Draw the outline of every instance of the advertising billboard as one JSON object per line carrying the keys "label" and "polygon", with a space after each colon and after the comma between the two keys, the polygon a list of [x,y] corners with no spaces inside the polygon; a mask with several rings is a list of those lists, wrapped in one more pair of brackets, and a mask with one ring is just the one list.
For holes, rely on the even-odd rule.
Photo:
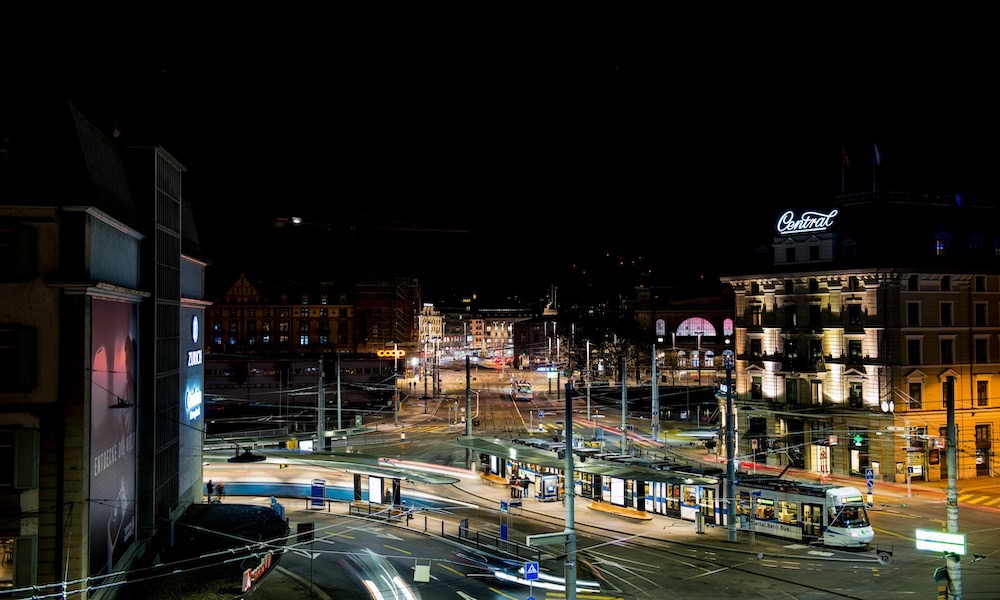
{"label": "advertising billboard", "polygon": [[135,496],[136,492],[136,442],[137,310],[134,304],[94,298],[92,304],[90,442],[91,467],[89,508],[90,516],[90,562],[92,575],[113,571],[116,564],[136,540]]}

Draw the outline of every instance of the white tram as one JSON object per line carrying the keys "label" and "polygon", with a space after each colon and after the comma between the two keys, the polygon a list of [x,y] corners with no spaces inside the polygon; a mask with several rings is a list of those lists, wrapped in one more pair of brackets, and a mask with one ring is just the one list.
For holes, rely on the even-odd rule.
{"label": "white tram", "polygon": [[771,476],[742,475],[735,486],[737,500],[736,513],[738,529],[788,539],[819,543],[832,547],[865,548],[873,541],[874,532],[868,518],[864,496],[857,488],[829,483],[798,482]]}

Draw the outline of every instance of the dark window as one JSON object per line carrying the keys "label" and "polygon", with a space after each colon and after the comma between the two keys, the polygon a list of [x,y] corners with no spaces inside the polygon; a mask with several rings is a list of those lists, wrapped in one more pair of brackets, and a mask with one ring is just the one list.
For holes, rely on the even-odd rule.
{"label": "dark window", "polygon": [[919,280],[917,275],[911,275],[908,279],[908,283],[907,285],[908,291],[919,291]]}
{"label": "dark window", "polygon": [[809,247],[809,252],[810,260],[813,261],[819,260],[820,256],[820,247],[815,245]]}
{"label": "dark window", "polygon": [[988,339],[978,338],[975,341],[975,363],[985,363],[989,362],[988,353]]}
{"label": "dark window", "polygon": [[790,294],[794,293],[794,280],[788,279],[784,281],[784,291],[786,294]]}
{"label": "dark window", "polygon": [[917,382],[910,382],[908,386],[908,393],[910,397],[909,408],[914,409],[918,409],[922,408],[922,385]]}
{"label": "dark window", "polygon": [[821,319],[821,308],[819,304],[809,304],[809,325],[814,328],[818,328],[822,326]]}
{"label": "dark window", "polygon": [[849,304],[847,308],[848,312],[848,324],[851,326],[861,326],[861,313],[862,313],[860,304]]}
{"label": "dark window", "polygon": [[913,365],[917,365],[921,364],[921,340],[907,340],[907,349],[908,355],[907,359],[909,364]]}
{"label": "dark window", "polygon": [[917,302],[907,302],[906,308],[907,312],[907,326],[915,327],[916,326],[920,326],[920,304]]}
{"label": "dark window", "polygon": [[980,292],[986,292],[986,277],[981,275],[975,277],[975,291]]}
{"label": "dark window", "polygon": [[798,384],[799,380],[796,378],[786,378],[785,392],[786,398],[786,402],[789,404],[798,404]]}
{"label": "dark window", "polygon": [[809,339],[810,355],[810,359],[815,360],[822,359],[823,356],[822,351],[822,344],[821,340],[815,339]]}
{"label": "dark window", "polygon": [[754,376],[751,381],[751,386],[750,395],[751,399],[759,400],[763,398],[762,387],[762,378],[758,376]]}
{"label": "dark window", "polygon": [[32,327],[27,327],[15,324],[0,324],[0,391],[10,392],[31,390],[37,385],[36,373],[37,369],[36,329]]}
{"label": "dark window", "polygon": [[859,279],[855,276],[850,276],[848,280],[848,291],[858,291],[860,286],[859,283]]}
{"label": "dark window", "polygon": [[786,248],[785,253],[785,260],[790,263],[795,261],[795,248]]}
{"label": "dark window", "polygon": [[750,339],[750,351],[751,357],[756,359],[762,357],[762,341],[759,339]]}
{"label": "dark window", "polygon": [[941,363],[948,364],[954,362],[954,340],[948,339],[943,339],[941,342]]}
{"label": "dark window", "polygon": [[787,304],[784,306],[785,324],[786,327],[795,327],[797,324],[797,319],[796,306],[793,304]]}
{"label": "dark window", "polygon": [[949,326],[953,325],[953,304],[950,302],[942,302],[940,305],[940,326]]}
{"label": "dark window", "polygon": [[987,303],[976,303],[974,307],[974,312],[975,326],[987,326]]}
{"label": "dark window", "polygon": [[977,407],[984,407],[989,406],[988,381],[977,381]]}
{"label": "dark window", "polygon": [[862,350],[862,344],[861,340],[850,340],[848,343],[848,362],[852,364],[858,364],[863,361]]}
{"label": "dark window", "polygon": [[21,224],[0,222],[0,265],[4,266],[0,270],[0,281],[9,282],[22,282],[32,279],[37,273],[37,235],[35,229]]}
{"label": "dark window", "polygon": [[808,293],[819,293],[819,284],[818,280],[814,278],[810,278],[808,281]]}
{"label": "dark window", "polygon": [[941,288],[940,286],[941,291],[951,291],[950,278],[949,276],[943,276],[941,280]]}
{"label": "dark window", "polygon": [[859,408],[863,406],[862,389],[863,389],[862,382],[856,381],[849,382],[849,405],[855,408]]}

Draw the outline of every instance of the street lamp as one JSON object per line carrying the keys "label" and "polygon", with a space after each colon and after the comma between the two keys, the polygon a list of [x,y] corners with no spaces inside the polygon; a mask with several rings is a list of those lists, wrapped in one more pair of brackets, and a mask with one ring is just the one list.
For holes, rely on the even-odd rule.
{"label": "street lamp", "polygon": [[732,389],[732,373],[735,362],[733,350],[727,349],[723,353],[723,362],[726,373],[726,430],[725,428],[727,463],[727,491],[728,507],[727,511],[728,523],[728,542],[736,542],[735,513],[736,502],[735,493],[735,463],[733,402]]}
{"label": "street lamp", "polygon": [[398,343],[393,341],[393,354],[394,364],[393,371],[394,393],[394,425],[399,426],[399,413],[400,409],[399,402],[398,362]]}

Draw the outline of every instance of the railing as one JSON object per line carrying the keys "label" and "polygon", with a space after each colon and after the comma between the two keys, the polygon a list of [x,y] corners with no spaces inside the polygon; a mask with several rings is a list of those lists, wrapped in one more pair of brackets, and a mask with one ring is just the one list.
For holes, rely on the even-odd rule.
{"label": "railing", "polygon": [[[505,539],[493,534],[469,529],[467,518],[458,523],[432,517],[418,508],[411,509],[401,506],[382,506],[360,501],[352,501],[348,503],[348,514],[378,520],[392,520],[411,528],[427,533],[433,533],[445,538],[453,539],[465,544],[499,553],[521,560],[541,561],[543,553],[541,549],[513,540]],[[327,502],[328,512],[332,503]]]}

